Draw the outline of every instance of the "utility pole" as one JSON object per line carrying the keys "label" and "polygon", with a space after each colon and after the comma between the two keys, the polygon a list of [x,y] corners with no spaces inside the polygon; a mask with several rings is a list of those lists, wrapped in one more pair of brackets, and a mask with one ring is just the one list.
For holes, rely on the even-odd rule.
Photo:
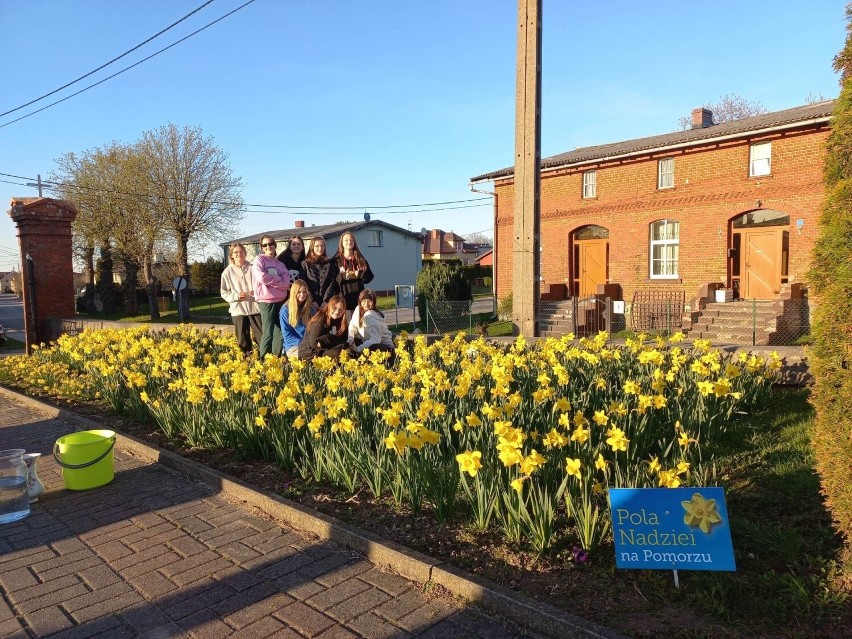
{"label": "utility pole", "polygon": [[542,0],[519,0],[516,97],[514,192],[513,293],[513,321],[515,333],[530,338],[538,336],[538,317],[540,274],[540,114],[541,92],[541,26]]}
{"label": "utility pole", "polygon": [[38,187],[38,192],[39,198],[43,198],[43,183],[40,174],[37,174],[37,183],[27,183],[26,186],[31,187]]}

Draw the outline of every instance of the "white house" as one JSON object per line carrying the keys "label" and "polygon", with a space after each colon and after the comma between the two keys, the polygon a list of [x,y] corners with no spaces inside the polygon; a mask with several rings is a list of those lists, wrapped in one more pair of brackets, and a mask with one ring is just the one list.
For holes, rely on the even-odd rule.
{"label": "white house", "polygon": [[252,260],[260,251],[260,239],[268,234],[277,241],[279,251],[283,250],[291,237],[300,236],[308,246],[313,237],[325,238],[329,258],[336,253],[340,236],[347,230],[354,235],[359,248],[369,263],[376,278],[367,286],[375,291],[393,293],[396,285],[414,285],[416,277],[422,266],[422,235],[379,220],[306,226],[303,221],[297,220],[294,228],[270,231],[235,239],[230,242],[220,244],[226,264],[228,260],[228,247],[234,242],[243,244],[247,251],[247,259]]}

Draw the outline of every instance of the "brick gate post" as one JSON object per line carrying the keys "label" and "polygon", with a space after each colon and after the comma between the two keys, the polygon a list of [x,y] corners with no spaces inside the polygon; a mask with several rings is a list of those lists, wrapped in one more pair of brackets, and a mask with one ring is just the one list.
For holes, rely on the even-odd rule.
{"label": "brick gate post", "polygon": [[22,265],[23,294],[27,353],[31,352],[33,345],[56,338],[55,330],[51,330],[51,320],[75,317],[75,307],[72,256],[72,232],[71,225],[77,214],[76,208],[68,202],[46,198],[13,198],[8,214],[16,224]]}

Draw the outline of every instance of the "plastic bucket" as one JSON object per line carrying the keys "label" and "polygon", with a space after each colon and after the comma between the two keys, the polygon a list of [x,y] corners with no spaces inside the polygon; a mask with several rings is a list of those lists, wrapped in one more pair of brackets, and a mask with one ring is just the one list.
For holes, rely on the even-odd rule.
{"label": "plastic bucket", "polygon": [[73,433],[59,438],[54,445],[54,458],[61,467],[65,487],[70,490],[85,490],[105,485],[114,479],[114,460],[113,451],[116,439],[115,432],[108,430],[92,430]]}

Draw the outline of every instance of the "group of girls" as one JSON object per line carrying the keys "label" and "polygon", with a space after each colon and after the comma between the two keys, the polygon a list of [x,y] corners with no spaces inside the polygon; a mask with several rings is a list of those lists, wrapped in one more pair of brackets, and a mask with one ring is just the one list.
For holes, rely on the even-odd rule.
{"label": "group of girls", "polygon": [[247,354],[252,351],[252,336],[258,344],[261,358],[269,353],[308,360],[318,356],[338,357],[344,349],[357,353],[374,350],[393,352],[392,337],[376,304],[376,295],[365,286],[374,276],[352,233],[346,232],[340,237],[337,254],[328,258],[325,239],[319,237],[313,238],[307,251],[302,237],[291,238],[286,249],[276,255],[277,242],[267,234],[260,239],[261,252],[251,263],[246,260],[246,249],[241,243],[230,246],[230,263],[221,276],[221,295],[230,305],[230,310],[240,348]]}

